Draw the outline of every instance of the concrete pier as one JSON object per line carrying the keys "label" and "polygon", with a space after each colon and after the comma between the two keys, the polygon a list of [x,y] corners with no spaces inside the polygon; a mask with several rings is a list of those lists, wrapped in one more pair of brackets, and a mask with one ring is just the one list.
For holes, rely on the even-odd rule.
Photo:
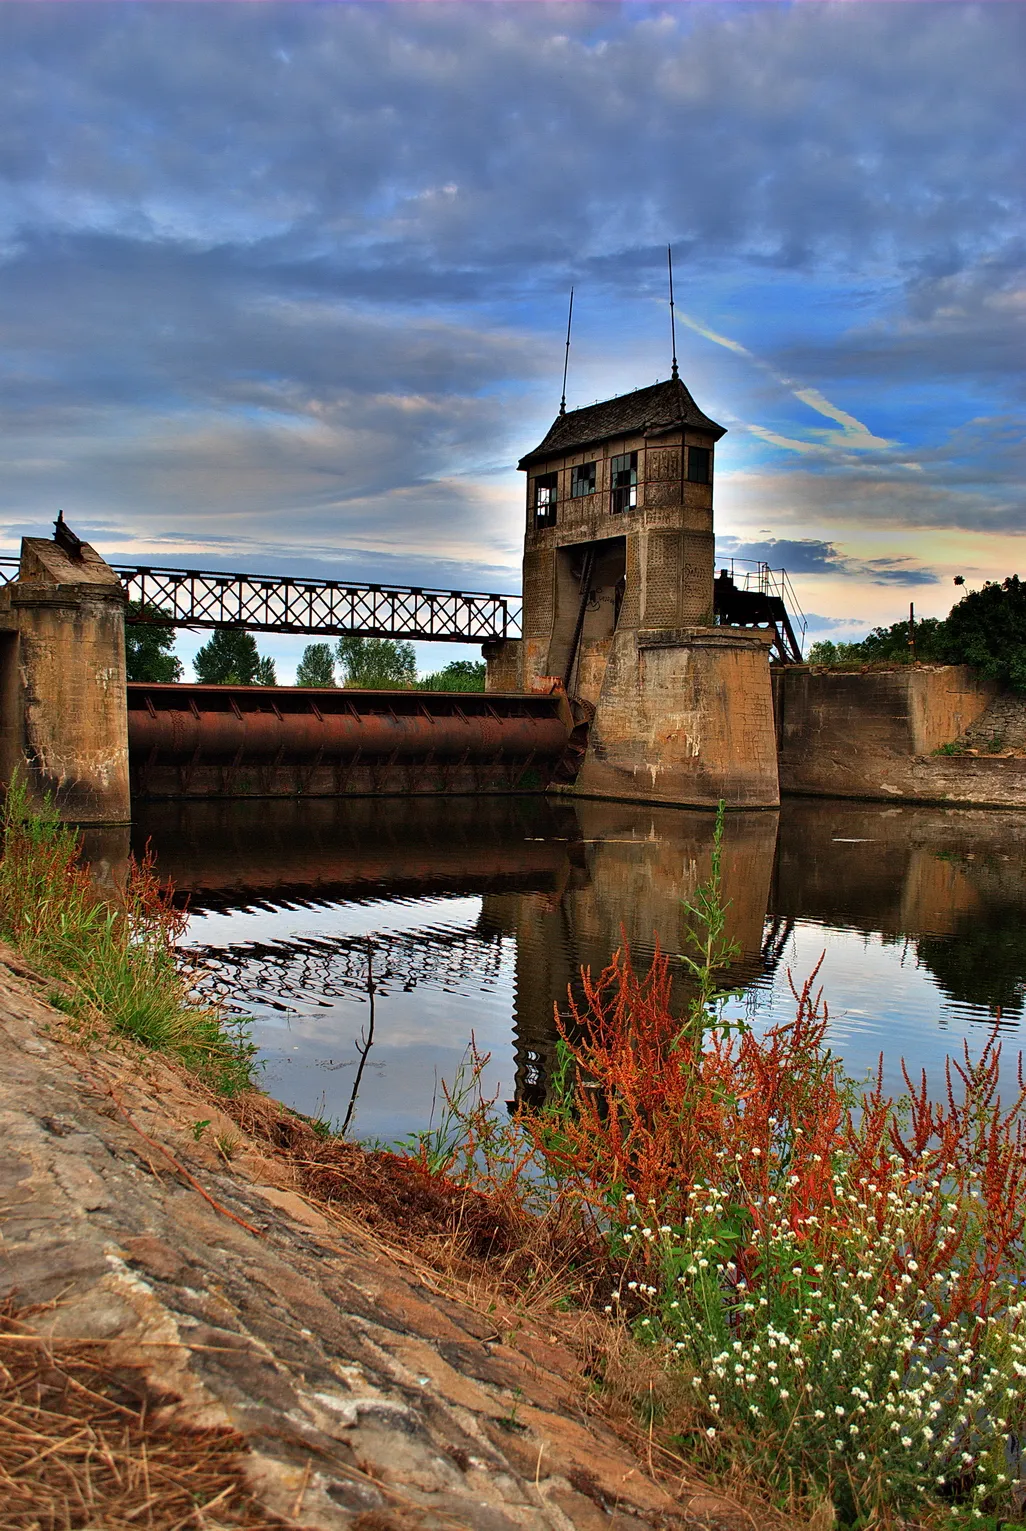
{"label": "concrete pier", "polygon": [[35,804],[49,799],[65,821],[87,825],[128,823],[131,817],[129,784],[124,625],[125,594],[117,575],[87,543],[71,552],[51,539],[24,539],[18,578],[0,591],[0,776],[5,787],[20,769]]}

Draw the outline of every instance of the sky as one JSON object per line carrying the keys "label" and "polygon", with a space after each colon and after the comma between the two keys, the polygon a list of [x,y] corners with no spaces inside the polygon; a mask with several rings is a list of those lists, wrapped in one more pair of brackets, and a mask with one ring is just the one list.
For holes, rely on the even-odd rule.
{"label": "sky", "polygon": [[[700,406],[728,429],[717,451],[716,520],[721,552],[786,566],[814,636],[852,637],[908,614],[944,615],[960,574],[970,586],[1026,569],[1022,418],[1026,245],[1022,204],[1026,6],[1018,3],[570,3],[176,3],[0,2],[0,554],[47,530],[58,510],[109,559],[516,592],[525,494],[515,461],[541,439],[559,406],[568,288],[576,287],[567,407],[646,385],[670,373],[664,253],[673,244],[681,373]],[[260,639],[287,680],[305,639]],[[460,652],[423,645],[422,668]]]}

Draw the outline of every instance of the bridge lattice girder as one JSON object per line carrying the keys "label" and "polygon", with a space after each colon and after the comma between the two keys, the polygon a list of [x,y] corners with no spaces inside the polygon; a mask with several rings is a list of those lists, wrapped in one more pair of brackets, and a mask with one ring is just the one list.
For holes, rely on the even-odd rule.
{"label": "bridge lattice girder", "polygon": [[[158,624],[202,629],[235,628],[270,633],[288,633],[330,637],[353,636],[469,643],[494,641],[520,636],[520,601],[506,595],[291,577],[281,577],[136,565],[112,564],[135,608],[127,617],[134,624]],[[17,577],[17,560],[0,560],[0,571],[7,582]]]}

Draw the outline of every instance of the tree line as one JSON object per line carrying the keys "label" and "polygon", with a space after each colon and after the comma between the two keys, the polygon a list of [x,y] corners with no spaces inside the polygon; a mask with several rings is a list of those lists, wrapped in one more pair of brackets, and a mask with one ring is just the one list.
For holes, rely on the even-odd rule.
{"label": "tree line", "polygon": [[924,663],[958,663],[968,665],[1015,691],[1026,692],[1026,583],[1013,575],[1002,581],[986,582],[980,589],[967,592],[944,619],[903,620],[886,627],[877,627],[861,642],[848,643],[823,640],[813,644],[806,659],[809,664],[840,667],[867,664]]}
{"label": "tree line", "polygon": [[[419,689],[453,691],[484,691],[486,666],[483,661],[456,660],[429,676],[418,679],[415,646],[408,642],[374,638],[342,637],[334,645],[324,642],[306,645],[296,670],[296,686],[311,688],[338,686],[371,689]],[[254,635],[242,629],[217,629],[196,654],[193,667],[198,683],[272,686],[278,684],[273,657],[260,655]],[[130,610],[151,617],[147,624],[126,624],[127,677],[131,682],[174,683],[184,678],[183,664],[174,652],[175,628],[158,620],[164,613],[158,608],[130,602]]]}

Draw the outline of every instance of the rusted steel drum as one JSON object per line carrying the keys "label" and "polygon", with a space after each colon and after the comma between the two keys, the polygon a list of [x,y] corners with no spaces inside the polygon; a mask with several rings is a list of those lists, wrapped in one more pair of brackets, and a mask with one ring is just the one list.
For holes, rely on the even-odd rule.
{"label": "rusted steel drum", "polygon": [[129,685],[129,745],[132,756],[168,764],[251,762],[304,763],[354,758],[455,760],[556,758],[566,749],[569,730],[557,698],[536,696],[489,696],[465,693],[316,691],[292,688],[137,685]]}

